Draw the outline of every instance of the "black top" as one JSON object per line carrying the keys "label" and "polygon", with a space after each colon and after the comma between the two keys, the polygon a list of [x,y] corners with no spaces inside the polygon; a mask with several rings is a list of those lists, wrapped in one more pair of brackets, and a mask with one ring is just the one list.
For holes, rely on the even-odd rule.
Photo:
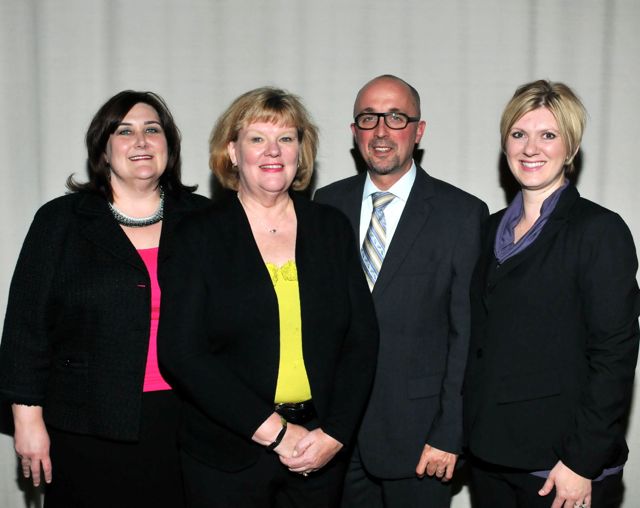
{"label": "black top", "polygon": [[504,211],[491,216],[483,241],[483,253],[474,273],[471,290],[472,330],[464,392],[464,405],[466,440],[472,454],[490,463],[527,470],[549,470],[560,460],[573,471],[588,478],[595,478],[605,468],[623,464],[628,453],[624,437],[624,421],[629,408],[640,335],[638,328],[640,296],[635,276],[638,266],[634,244],[628,228],[618,215],[581,197],[572,185],[563,192],[539,238],[526,249],[498,266],[493,250],[496,230]]}
{"label": "black top", "polygon": [[[183,449],[206,463],[225,470],[238,470],[256,461],[265,449],[250,440],[252,435],[273,411],[279,361],[279,316],[277,299],[269,273],[253,237],[248,220],[237,198],[233,196],[220,204],[200,212],[176,232],[174,247],[159,275],[162,288],[162,316],[159,332],[159,358],[185,398],[185,422],[181,435]],[[346,446],[351,441],[368,397],[374,371],[378,340],[378,331],[371,297],[359,262],[353,234],[346,218],[340,212],[293,195],[297,224],[295,260],[299,279],[303,354],[314,403],[322,429]]]}
{"label": "black top", "polygon": [[[106,200],[100,195],[81,192],[59,197],[41,207],[30,228],[21,251],[11,285],[0,351],[0,393],[10,402],[43,406],[45,423],[62,430],[128,441],[138,438],[143,380],[149,339],[150,307],[150,279],[143,261],[109,211]],[[175,197],[167,193],[159,252],[161,258],[175,223],[189,212],[207,205],[209,200],[201,196],[183,193]]]}

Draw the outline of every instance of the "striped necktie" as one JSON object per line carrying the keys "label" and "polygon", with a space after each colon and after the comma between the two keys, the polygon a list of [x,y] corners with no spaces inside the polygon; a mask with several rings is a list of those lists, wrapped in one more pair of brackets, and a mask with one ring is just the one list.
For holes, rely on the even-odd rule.
{"label": "striped necktie", "polygon": [[372,195],[373,210],[370,223],[361,250],[362,265],[371,291],[372,291],[376,281],[385,255],[386,247],[386,222],[384,212],[385,207],[395,198],[395,195],[389,192],[377,192]]}

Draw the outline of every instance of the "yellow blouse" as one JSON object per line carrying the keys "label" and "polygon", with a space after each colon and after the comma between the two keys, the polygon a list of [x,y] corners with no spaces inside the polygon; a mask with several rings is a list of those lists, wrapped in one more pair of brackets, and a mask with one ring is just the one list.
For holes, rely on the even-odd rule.
{"label": "yellow blouse", "polygon": [[291,260],[278,267],[272,263],[265,263],[270,274],[278,300],[280,329],[280,354],[278,376],[274,402],[279,403],[299,402],[311,399],[311,391],[304,363],[302,344],[301,319],[300,301],[297,271],[295,261]]}

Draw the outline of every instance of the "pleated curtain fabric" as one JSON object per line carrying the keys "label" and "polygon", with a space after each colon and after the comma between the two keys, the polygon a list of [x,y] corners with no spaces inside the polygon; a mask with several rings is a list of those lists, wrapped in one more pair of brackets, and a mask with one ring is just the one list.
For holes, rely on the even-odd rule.
{"label": "pleated curtain fabric", "polygon": [[[622,215],[640,245],[640,171],[628,148],[634,146],[640,109],[640,29],[640,0],[576,0],[462,1],[412,0],[392,3],[382,0],[270,1],[137,0],[133,2],[102,0],[15,1],[0,0],[0,87],[0,113],[5,121],[0,128],[3,184],[0,193],[0,314],[5,315],[9,285],[26,232],[39,205],[65,193],[65,179],[73,172],[79,182],[86,181],[86,151],[83,140],[90,120],[104,100],[123,89],[152,90],[165,98],[181,132],[182,182],[198,186],[199,195],[222,197],[209,169],[208,137],[215,120],[239,94],[265,84],[282,87],[302,97],[321,133],[311,191],[356,174],[359,169],[349,125],[357,92],[371,78],[388,72],[408,81],[420,94],[427,128],[418,148],[420,165],[430,174],[483,199],[494,213],[509,204],[513,182],[500,149],[499,117],[518,85],[541,78],[565,82],[577,92],[590,114],[581,149],[578,185],[581,195]],[[0,508],[24,508],[43,505],[39,492],[18,481],[13,439],[9,432],[12,416],[0,410]],[[624,472],[626,491],[622,508],[640,507],[640,390],[635,390],[628,431],[631,453]],[[466,485],[452,500],[452,508],[471,508]],[[265,43],[264,26],[287,25]],[[146,24],[130,14],[131,4],[145,8]],[[377,37],[370,27],[383,27],[388,37]],[[159,39],[157,26],[170,27]],[[368,226],[364,217],[361,247]]]}

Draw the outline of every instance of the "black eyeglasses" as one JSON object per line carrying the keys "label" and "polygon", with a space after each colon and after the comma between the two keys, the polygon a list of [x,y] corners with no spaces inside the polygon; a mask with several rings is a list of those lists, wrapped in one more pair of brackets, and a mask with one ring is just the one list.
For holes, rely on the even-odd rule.
{"label": "black eyeglasses", "polygon": [[397,112],[378,113],[372,112],[365,112],[356,116],[354,120],[356,127],[362,130],[372,130],[378,126],[380,118],[384,118],[385,125],[389,128],[395,130],[401,130],[407,127],[408,123],[420,121],[420,117],[411,117],[403,113]]}

